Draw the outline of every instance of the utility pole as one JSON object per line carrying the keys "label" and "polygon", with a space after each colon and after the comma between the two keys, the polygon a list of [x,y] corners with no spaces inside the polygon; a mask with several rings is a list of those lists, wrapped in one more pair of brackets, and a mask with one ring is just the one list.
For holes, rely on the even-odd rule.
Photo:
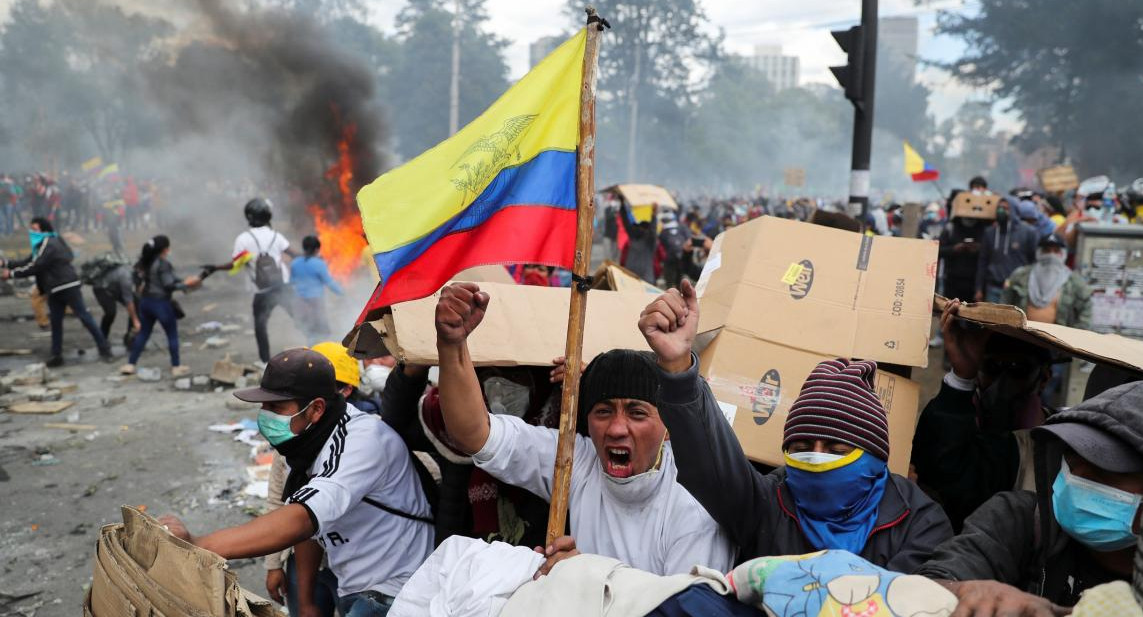
{"label": "utility pole", "polygon": [[636,38],[634,68],[628,91],[629,107],[629,128],[627,162],[627,182],[636,182],[637,162],[638,108],[638,88],[641,77],[642,49],[638,38]]}
{"label": "utility pole", "polygon": [[449,136],[455,135],[459,128],[459,81],[460,61],[461,13],[461,0],[454,0],[453,33],[451,67],[450,94],[449,121]]}
{"label": "utility pole", "polygon": [[834,38],[848,55],[847,66],[830,68],[854,107],[854,129],[852,145],[849,208],[852,213],[860,212],[863,218],[869,212],[870,166],[874,113],[876,59],[878,18],[878,0],[862,0],[862,10],[861,25],[842,31],[832,31]]}

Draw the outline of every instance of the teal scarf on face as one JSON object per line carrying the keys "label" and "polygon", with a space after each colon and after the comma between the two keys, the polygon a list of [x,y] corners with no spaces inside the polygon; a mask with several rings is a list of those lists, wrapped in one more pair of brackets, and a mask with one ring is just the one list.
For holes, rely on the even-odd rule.
{"label": "teal scarf on face", "polygon": [[29,239],[32,252],[34,253],[41,242],[51,237],[57,236],[57,234],[53,232],[45,232],[29,231]]}

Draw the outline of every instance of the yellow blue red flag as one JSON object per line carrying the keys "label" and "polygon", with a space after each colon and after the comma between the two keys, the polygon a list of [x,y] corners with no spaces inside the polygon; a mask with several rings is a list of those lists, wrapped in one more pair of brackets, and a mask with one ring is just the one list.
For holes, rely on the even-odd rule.
{"label": "yellow blue red flag", "polygon": [[586,30],[582,30],[549,55],[473,121],[451,137],[403,165],[384,174],[358,192],[357,202],[381,281],[363,312],[433,294],[454,274],[469,267],[492,264],[530,263],[572,267],[576,232],[576,196],[575,185],[583,58],[585,53]]}
{"label": "yellow blue red flag", "polygon": [[907,142],[903,142],[905,159],[904,162],[906,174],[910,175],[914,182],[929,181],[934,181],[939,179],[939,171],[928,164]]}

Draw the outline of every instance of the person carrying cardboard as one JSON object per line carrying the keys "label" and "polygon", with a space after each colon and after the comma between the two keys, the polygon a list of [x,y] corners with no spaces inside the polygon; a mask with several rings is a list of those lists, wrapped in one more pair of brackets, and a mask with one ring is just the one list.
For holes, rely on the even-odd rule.
{"label": "person carrying cardboard", "polygon": [[638,325],[656,355],[661,392],[661,415],[672,436],[677,454],[679,480],[729,534],[743,559],[765,556],[803,554],[826,549],[845,549],[883,568],[910,574],[930,557],[934,548],[953,534],[944,512],[913,483],[888,471],[889,443],[886,413],[872,386],[877,363],[867,361],[828,360],[819,364],[807,379],[785,422],[783,444],[786,466],[766,476],[752,467],[709,387],[699,374],[697,358],[691,350],[699,322],[699,303],[694,287],[684,280],[681,290],[672,288],[645,308]]}
{"label": "person carrying cardboard", "polygon": [[[580,435],[576,437],[569,503],[571,536],[560,537],[550,546],[535,549],[548,557],[536,575],[547,574],[556,562],[584,551],[619,559],[636,568],[662,575],[687,573],[696,564],[727,572],[734,564],[734,551],[724,532],[691,495],[677,483],[673,449],[658,413],[660,385],[652,361],[644,354],[631,350],[614,350],[594,358],[582,377],[579,401]],[[442,289],[435,315],[440,372],[440,404],[449,439],[456,448],[471,456],[476,466],[496,478],[550,500],[558,430],[530,425],[512,414],[489,414],[466,341],[482,320],[491,298],[474,283],[455,283]]]}
{"label": "person carrying cardboard", "polygon": [[174,535],[228,559],[263,556],[293,546],[298,567],[298,599],[304,616],[318,615],[310,597],[323,548],[329,559],[329,566],[338,579],[339,611],[348,617],[377,617],[385,615],[402,586],[430,553],[433,545],[431,512],[407,450],[399,436],[377,416],[357,410],[338,393],[333,365],[318,352],[303,348],[284,351],[270,360],[258,387],[234,392],[238,399],[263,404],[258,420],[259,430],[284,458],[290,469],[283,493],[287,505],[240,525],[193,537],[179,519],[169,515],[160,519]]}
{"label": "person carrying cardboard", "polygon": [[1045,425],[1034,430],[1035,489],[997,493],[966,520],[963,533],[939,546],[931,560],[919,569],[918,574],[941,581],[959,597],[958,613],[983,617],[1007,615],[1046,617],[1068,614],[1085,590],[1116,580],[1130,581],[1143,499],[1143,414],[1143,381],[1118,386],[1048,419]]}
{"label": "person carrying cardboard", "polygon": [[1044,348],[983,329],[969,329],[956,318],[961,302],[954,300],[945,307],[940,323],[951,368],[944,378],[939,392],[922,410],[913,439],[912,462],[918,483],[938,499],[949,517],[954,529],[959,531],[965,518],[996,493],[1032,485],[1029,430],[1042,424],[1048,413],[1043,404],[1040,393],[1051,377],[1051,355]]}

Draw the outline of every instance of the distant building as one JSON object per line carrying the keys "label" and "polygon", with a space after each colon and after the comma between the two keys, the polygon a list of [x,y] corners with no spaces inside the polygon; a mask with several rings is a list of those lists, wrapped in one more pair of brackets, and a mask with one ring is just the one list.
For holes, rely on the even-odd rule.
{"label": "distant building", "polygon": [[878,32],[878,45],[879,63],[891,62],[902,68],[908,76],[915,78],[918,50],[918,38],[919,26],[917,17],[887,17],[879,19]]}
{"label": "distant building", "polygon": [[559,36],[548,36],[537,39],[531,43],[529,47],[530,67],[534,67],[542,60],[559,46],[563,42],[564,38]]}
{"label": "distant building", "polygon": [[795,56],[782,55],[782,47],[773,45],[756,45],[754,55],[745,58],[747,64],[760,71],[777,91],[798,87],[800,78],[800,59]]}

